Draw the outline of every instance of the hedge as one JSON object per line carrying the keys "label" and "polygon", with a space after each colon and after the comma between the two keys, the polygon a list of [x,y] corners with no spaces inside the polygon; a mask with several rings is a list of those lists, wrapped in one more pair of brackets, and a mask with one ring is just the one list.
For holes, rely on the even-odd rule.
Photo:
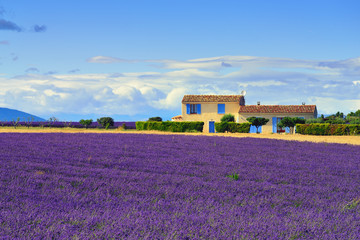
{"label": "hedge", "polygon": [[314,123],[312,124],[297,124],[296,127],[296,132],[300,134],[311,135],[355,135],[360,134],[360,124],[340,124],[318,123]]}
{"label": "hedge", "polygon": [[216,122],[215,124],[215,128],[216,132],[220,132],[243,133],[249,133],[251,123],[246,122],[246,123],[225,122],[224,122]]}
{"label": "hedge", "polygon": [[150,121],[138,121],[140,122],[136,122],[136,129],[139,130],[157,130],[161,131],[180,132],[186,132],[193,131],[202,132],[203,128],[204,122],[178,122],[166,121],[162,122]]}

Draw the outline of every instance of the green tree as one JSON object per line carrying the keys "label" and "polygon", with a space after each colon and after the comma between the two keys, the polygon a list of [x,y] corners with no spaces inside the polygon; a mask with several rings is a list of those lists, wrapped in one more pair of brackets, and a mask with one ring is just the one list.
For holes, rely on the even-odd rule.
{"label": "green tree", "polygon": [[297,123],[298,124],[305,124],[306,120],[303,118],[296,117],[294,118],[293,118],[296,126]]}
{"label": "green tree", "polygon": [[289,117],[285,117],[279,122],[278,126],[282,128],[287,127],[291,128],[290,129],[290,133],[293,133],[293,129],[295,125],[295,123],[293,119],[294,118]]}
{"label": "green tree", "polygon": [[221,122],[235,122],[235,118],[234,115],[233,115],[229,113],[230,114],[226,114],[221,118]]}
{"label": "green tree", "polygon": [[86,120],[82,119],[78,122],[82,125],[85,126],[86,129],[92,124],[93,120],[92,119],[88,119]]}
{"label": "green tree", "polygon": [[151,117],[147,120],[149,121],[153,121],[162,122],[162,118],[157,116],[158,117]]}
{"label": "green tree", "polygon": [[106,129],[108,129],[110,126],[114,126],[114,122],[113,118],[109,117],[101,117],[103,118],[97,119],[98,124],[99,124]]}
{"label": "green tree", "polygon": [[360,122],[360,109],[358,110],[354,113],[355,112],[350,112],[346,117],[346,122],[352,124],[359,124]]}
{"label": "green tree", "polygon": [[250,118],[245,119],[249,122],[254,126],[256,127],[256,133],[259,133],[259,131],[258,131],[260,126],[266,125],[269,120],[269,119],[264,118],[260,117],[259,118],[255,117],[248,117]]}
{"label": "green tree", "polygon": [[297,124],[303,124],[305,123],[305,119],[299,118],[297,117],[293,118],[289,117],[284,117],[281,121],[280,120],[279,127],[283,128],[284,127],[289,127],[290,129],[290,133],[293,134],[294,132],[294,128],[296,125]]}
{"label": "green tree", "polygon": [[336,117],[340,118],[344,118],[344,113],[338,111],[335,115]]}
{"label": "green tree", "polygon": [[354,113],[354,116],[360,117],[360,109],[358,110]]}
{"label": "green tree", "polygon": [[346,122],[344,117],[345,117],[343,113],[338,111],[336,114],[331,114],[333,115],[328,116],[324,119],[325,121],[325,123],[334,124],[345,124]]}

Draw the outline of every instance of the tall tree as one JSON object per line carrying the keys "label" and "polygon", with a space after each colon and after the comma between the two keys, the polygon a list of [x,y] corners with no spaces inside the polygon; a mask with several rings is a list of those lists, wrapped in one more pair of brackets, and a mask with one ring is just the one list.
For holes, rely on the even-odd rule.
{"label": "tall tree", "polygon": [[259,117],[260,118],[254,117],[248,117],[250,118],[245,119],[249,122],[254,126],[256,127],[256,133],[259,133],[259,127],[264,125],[270,120],[265,118]]}
{"label": "tall tree", "polygon": [[297,124],[303,124],[305,123],[305,119],[299,118],[297,117],[293,118],[289,117],[285,117],[280,121],[279,126],[280,127],[289,127],[290,129],[290,133],[293,134],[294,132],[294,128],[296,125]]}

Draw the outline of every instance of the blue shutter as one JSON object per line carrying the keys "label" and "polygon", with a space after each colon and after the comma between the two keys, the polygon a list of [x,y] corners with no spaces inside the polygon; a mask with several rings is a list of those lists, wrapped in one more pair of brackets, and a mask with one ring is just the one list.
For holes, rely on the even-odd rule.
{"label": "blue shutter", "polygon": [[186,104],[187,112],[185,113],[190,114],[190,104]]}
{"label": "blue shutter", "polygon": [[201,114],[201,104],[197,104],[197,114]]}
{"label": "blue shutter", "polygon": [[218,104],[218,114],[225,114],[225,104]]}
{"label": "blue shutter", "polygon": [[273,117],[272,119],[273,133],[277,133],[277,117]]}
{"label": "blue shutter", "polygon": [[290,133],[290,128],[288,127],[286,127],[285,130],[286,133]]}

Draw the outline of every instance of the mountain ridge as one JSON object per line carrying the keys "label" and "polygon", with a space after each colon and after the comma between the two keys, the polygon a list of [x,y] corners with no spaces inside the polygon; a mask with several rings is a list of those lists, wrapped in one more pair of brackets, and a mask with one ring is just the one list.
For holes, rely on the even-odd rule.
{"label": "mountain ridge", "polygon": [[42,121],[46,121],[46,120],[40,117],[21,111],[13,109],[0,107],[0,121],[16,121],[19,117],[19,121],[31,121],[35,122]]}

